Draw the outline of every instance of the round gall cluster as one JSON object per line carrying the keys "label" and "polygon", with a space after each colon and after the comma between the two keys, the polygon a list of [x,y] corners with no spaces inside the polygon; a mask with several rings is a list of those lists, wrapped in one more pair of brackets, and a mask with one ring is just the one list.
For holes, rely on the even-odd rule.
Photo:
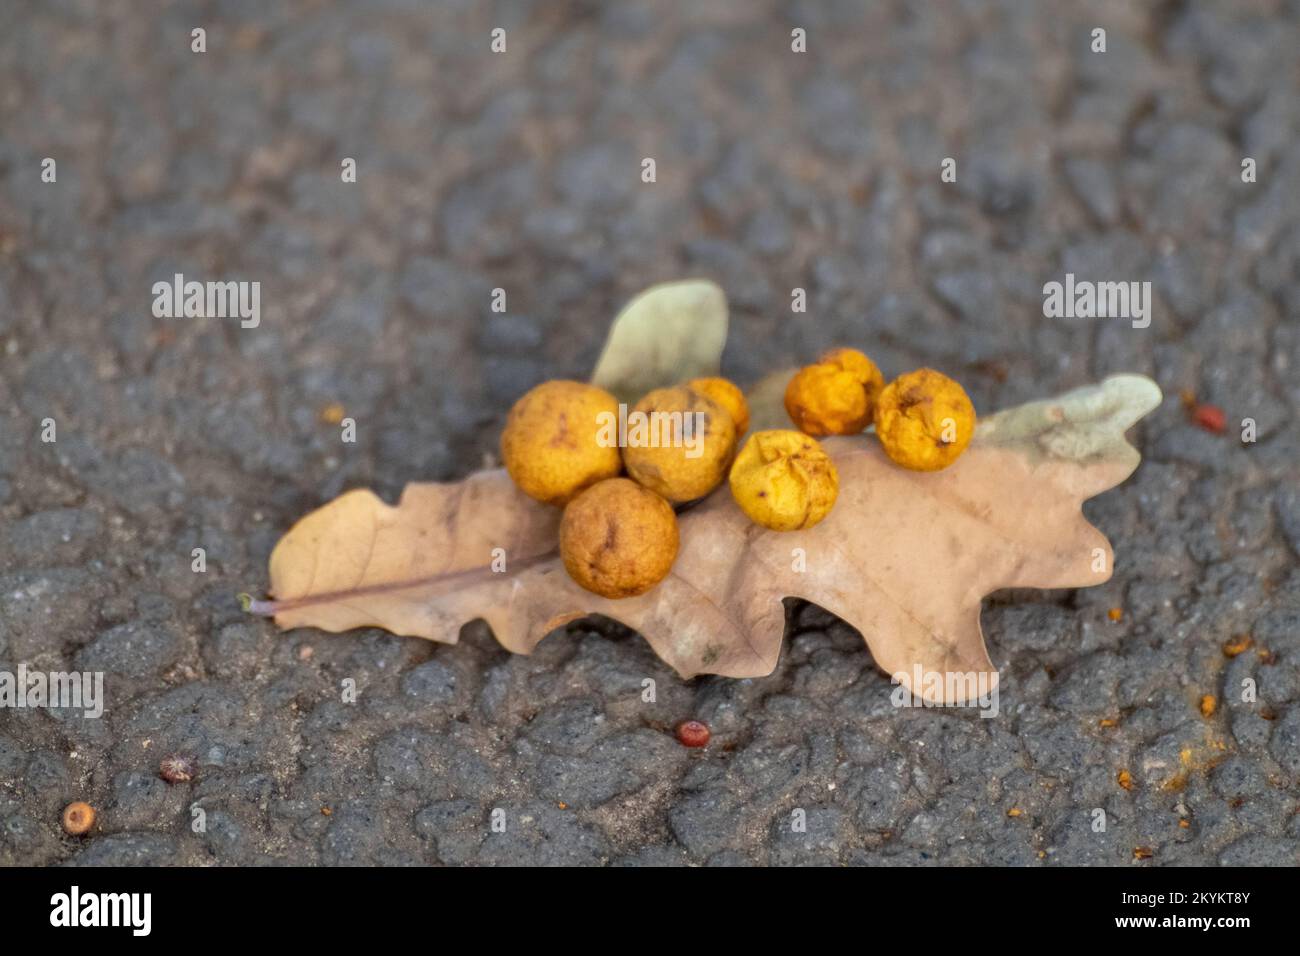
{"label": "round gall cluster", "polygon": [[739,437],[748,426],[749,413],[742,391],[724,378],[705,378],[647,393],[629,412],[614,396],[596,386],[570,381],[547,381],[528,392],[512,407],[500,444],[506,470],[522,492],[539,501],[564,507],[559,536],[561,558],[571,578],[583,588],[609,598],[631,597],[648,591],[669,574],[678,550],[679,535],[674,505],[692,501],[711,493],[727,476]]}
{"label": "round gall cluster", "polygon": [[872,423],[884,451],[893,462],[910,470],[933,471],[948,467],[963,453],[975,435],[976,411],[960,383],[932,369],[924,368],[905,373],[887,385],[875,363],[861,351],[841,347],[826,353],[817,363],[805,367],[792,377],[785,394],[785,407],[795,425],[808,435],[856,435]]}
{"label": "round gall cluster", "polygon": [[512,407],[500,444],[506,469],[520,490],[536,500],[565,508],[558,537],[562,561],[571,578],[585,589],[609,598],[632,597],[650,590],[670,573],[680,544],[675,508],[710,494],[726,478],[738,507],[757,525],[780,532],[813,528],[830,513],[838,496],[839,478],[834,462],[814,436],[859,434],[872,425],[886,455],[896,464],[912,470],[933,471],[951,466],[970,444],[977,423],[974,407],[959,383],[929,368],[908,372],[886,385],[879,367],[862,351],[839,347],[792,376],[784,395],[785,408],[798,429],[764,430],[751,435],[737,454],[738,443],[749,427],[749,409],[742,391],[725,378],[700,378],[647,393],[630,410],[604,389],[574,381],[547,381],[528,392]]}

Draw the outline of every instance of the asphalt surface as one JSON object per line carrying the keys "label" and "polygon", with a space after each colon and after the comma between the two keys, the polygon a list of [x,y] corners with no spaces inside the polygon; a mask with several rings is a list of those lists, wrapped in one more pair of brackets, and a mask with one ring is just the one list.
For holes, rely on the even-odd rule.
{"label": "asphalt surface", "polygon": [[[107,708],[97,721],[45,709],[0,708],[0,864],[756,864],[1293,865],[1300,861],[1300,148],[1300,7],[1295,3],[796,3],[34,2],[0,6],[0,669],[104,670]],[[889,375],[929,364],[960,378],[982,412],[1059,392],[1122,370],[1156,378],[1167,401],[1131,435],[1145,458],[1136,476],[1086,507],[1118,553],[1114,579],[1094,590],[1003,593],[986,602],[982,624],[1004,680],[997,719],[964,710],[898,710],[859,636],[813,606],[795,605],[781,665],[767,679],[679,681],[636,636],[576,627],[547,639],[531,659],[507,655],[478,624],[454,648],[377,633],[280,632],[241,613],[234,594],[265,589],[269,549],[294,519],[348,487],[371,486],[391,501],[407,480],[460,478],[492,456],[508,405],[533,382],[588,373],[616,308],[650,283],[688,275],[714,278],[733,304],[724,372],[743,382],[841,343],[866,348]],[[1151,281],[1153,321],[1044,318],[1041,285],[1068,273],[1098,281]],[[173,277],[261,282],[261,320],[153,317],[153,283]],[[1184,390],[1225,410],[1225,435],[1195,426],[1179,398]],[[90,835],[65,836],[59,811],[76,798],[99,810]],[[688,716],[713,728],[708,749],[686,750],[669,729]],[[195,758],[196,779],[168,784],[157,769],[173,753]],[[355,444],[341,439],[336,405],[357,424]],[[1231,659],[1222,645],[1243,633],[1255,643]],[[508,312],[490,312],[491,289],[506,289]],[[807,289],[807,313],[790,312],[792,289]],[[939,181],[943,158],[956,158],[957,182]],[[340,181],[344,157],[357,160],[357,183]],[[190,51],[196,26],[207,28],[207,53]],[[492,28],[506,29],[506,52],[490,52]],[[641,182],[642,158],[656,159],[656,183]],[[1256,421],[1258,441],[1240,441],[1241,419]],[[807,53],[791,52],[794,28],[807,30]],[[1106,28],[1106,53],[1089,50],[1096,26]],[[1257,182],[1241,181],[1242,158],[1256,160]],[[55,158],[57,181],[41,182],[43,158]]]}

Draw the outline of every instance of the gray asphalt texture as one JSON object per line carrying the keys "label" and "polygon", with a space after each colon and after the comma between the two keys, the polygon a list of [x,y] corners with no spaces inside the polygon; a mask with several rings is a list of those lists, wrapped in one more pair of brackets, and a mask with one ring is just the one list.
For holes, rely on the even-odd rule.
{"label": "gray asphalt texture", "polygon": [[[108,708],[99,721],[48,710],[0,709],[0,864],[929,864],[1275,865],[1300,863],[1300,322],[1300,4],[987,2],[474,3],[26,2],[0,6],[0,668],[105,670]],[[452,647],[378,633],[281,632],[240,612],[235,593],[265,590],[267,554],[293,520],[347,488],[369,485],[391,501],[408,480],[461,478],[492,455],[509,404],[546,377],[585,377],[619,305],[652,282],[689,276],[718,280],[734,310],[723,372],[743,382],[841,343],[866,347],[888,375],[931,364],[962,380],[982,413],[1131,370],[1157,379],[1167,399],[1131,436],[1145,457],[1135,477],[1086,507],[1118,553],[1114,579],[1094,590],[1000,593],[986,602],[982,624],[1004,682],[996,720],[968,710],[898,710],[859,636],[816,607],[796,604],[780,666],[767,679],[679,681],[638,637],[579,625],[547,639],[532,658],[509,656],[476,624]],[[154,319],[150,286],[173,275],[262,282],[261,327],[221,318]],[[1154,322],[1043,318],[1042,283],[1064,277],[1153,282]],[[1226,410],[1226,435],[1196,427],[1179,400],[1183,389]],[[74,798],[100,811],[91,835],[65,836],[58,814]],[[670,733],[683,717],[710,724],[711,746],[688,751]],[[193,782],[164,783],[158,761],[175,753],[198,761]],[[358,423],[355,445],[321,417],[332,402]],[[1221,645],[1240,633],[1255,645],[1230,659]],[[357,159],[359,182],[340,182],[341,158]],[[492,288],[507,289],[508,313],[489,312]],[[206,26],[208,53],[189,51],[193,27]],[[491,28],[507,29],[507,52],[489,52]],[[792,28],[807,29],[808,53],[790,51]],[[57,184],[39,181],[45,156],[57,159]],[[808,312],[790,312],[793,288],[807,289]],[[1258,182],[1241,182],[1241,158],[1257,161]],[[946,156],[957,159],[957,183],[939,182]],[[1258,422],[1258,442],[1238,440],[1245,417]],[[1107,52],[1089,51],[1095,26],[1107,29]],[[657,183],[640,182],[645,156],[657,160]],[[192,548],[206,548],[207,573],[191,571]],[[39,441],[44,418],[56,419],[57,442]],[[355,705],[339,699],[344,678],[360,689]]]}

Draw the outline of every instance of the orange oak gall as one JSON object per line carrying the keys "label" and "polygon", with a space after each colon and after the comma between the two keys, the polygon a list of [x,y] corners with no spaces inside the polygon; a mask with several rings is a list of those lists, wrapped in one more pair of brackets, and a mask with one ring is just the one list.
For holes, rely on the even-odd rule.
{"label": "orange oak gall", "polygon": [[854,349],[840,348],[825,353],[817,363],[802,368],[789,382],[784,397],[785,407],[791,419],[801,431],[814,436],[855,434],[864,430],[872,421],[876,402],[884,385],[883,377],[879,369],[867,355]]}
{"label": "orange oak gall", "polygon": [[601,480],[618,475],[622,467],[619,449],[615,444],[602,444],[598,437],[604,414],[617,419],[618,403],[615,397],[602,389],[580,382],[557,380],[542,383],[525,394],[512,407],[500,440],[502,459],[508,473],[519,489],[532,498],[549,504],[564,505],[582,490]]}
{"label": "orange oak gall", "polygon": [[676,516],[672,508],[662,497],[626,478],[614,478],[600,482],[580,494],[566,507],[560,526],[560,552],[565,568],[574,581],[587,590],[608,598],[624,598],[641,594],[658,584],[670,571],[678,550],[679,538]]}
{"label": "orange oak gall", "polygon": [[935,471],[948,467],[963,453],[974,436],[976,417],[974,406],[960,384],[935,370],[923,368],[900,376],[884,388],[876,405],[875,414],[876,433],[886,454],[897,464],[912,470]]}

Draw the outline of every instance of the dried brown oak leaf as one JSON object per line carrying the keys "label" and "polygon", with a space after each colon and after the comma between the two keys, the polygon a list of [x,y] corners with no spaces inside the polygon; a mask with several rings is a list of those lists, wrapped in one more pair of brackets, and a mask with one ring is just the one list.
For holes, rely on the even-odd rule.
{"label": "dried brown oak leaf", "polygon": [[671,575],[645,595],[613,602],[584,591],[569,579],[555,551],[559,511],[527,499],[501,471],[480,472],[457,484],[409,484],[395,507],[364,490],[351,491],[300,520],[279,543],[270,558],[272,601],[250,601],[249,607],[285,628],[312,626],[335,632],[370,626],[453,644],[467,621],[484,618],[507,649],[526,654],[561,623],[595,612],[637,629],[683,678],[703,673],[740,677],[766,676],[777,664],[784,633],[784,597],[799,597],[822,606],[861,631],[878,665],[921,696],[927,687],[912,687],[911,673],[986,672],[996,681],[979,622],[981,598],[1003,587],[1064,588],[1100,584],[1111,575],[1112,555],[1108,540],[1081,515],[1081,502],[1123,481],[1138,465],[1139,453],[1124,440],[1124,431],[1161,401],[1154,381],[1124,374],[1051,400],[1017,407],[982,420],[970,449],[949,469],[931,473],[911,472],[890,463],[871,434],[825,440],[840,473],[840,497],[828,518],[809,530],[780,533],[756,526],[743,515],[724,487],[680,516],[681,548]]}

